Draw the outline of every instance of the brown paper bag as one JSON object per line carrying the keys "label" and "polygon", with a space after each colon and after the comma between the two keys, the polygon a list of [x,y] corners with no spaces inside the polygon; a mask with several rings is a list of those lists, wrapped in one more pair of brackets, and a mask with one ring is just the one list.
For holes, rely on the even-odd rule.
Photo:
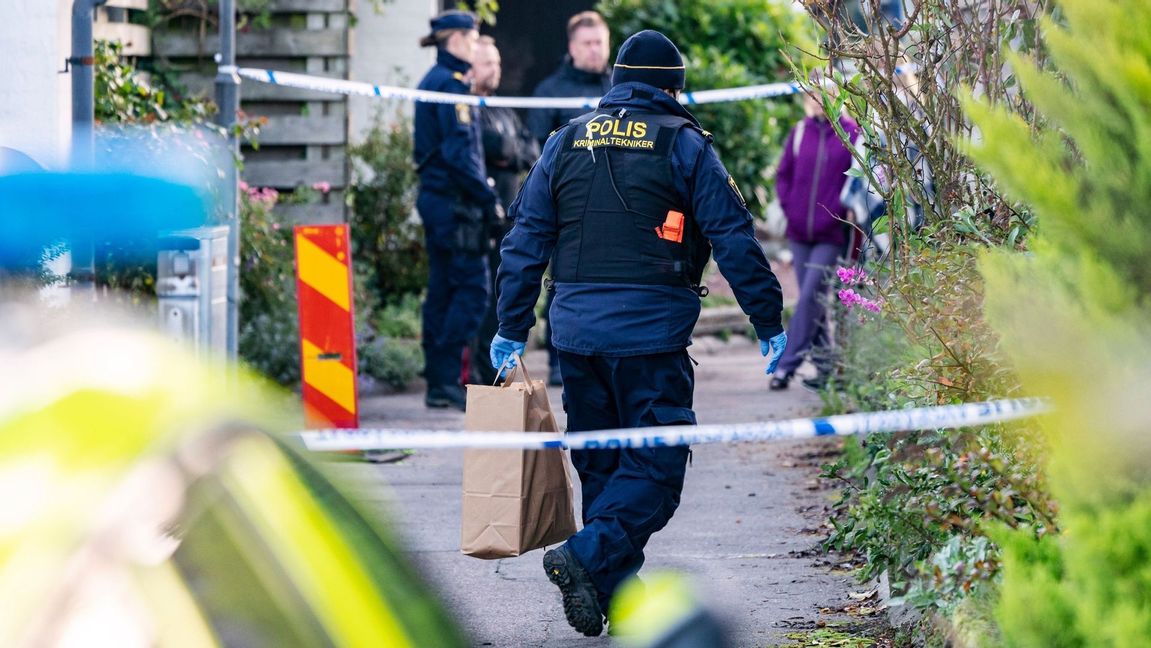
{"label": "brown paper bag", "polygon": [[[557,448],[541,450],[501,450],[479,449],[466,450],[464,460],[461,550],[464,554],[485,559],[512,557],[543,546],[560,543],[575,533],[571,485],[565,450]],[[517,356],[517,364],[502,386],[467,385],[466,429],[470,431],[558,432],[558,426],[552,413],[543,381],[530,379]]]}

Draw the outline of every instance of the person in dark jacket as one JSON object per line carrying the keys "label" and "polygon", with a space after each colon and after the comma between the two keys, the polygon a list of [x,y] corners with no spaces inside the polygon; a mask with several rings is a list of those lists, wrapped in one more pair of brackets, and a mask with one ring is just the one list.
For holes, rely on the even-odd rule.
{"label": "person in dark jacket", "polygon": [[[840,195],[847,179],[845,175],[853,161],[852,153],[842,142],[819,102],[804,94],[805,118],[793,128],[787,139],[776,177],[777,196],[787,221],[786,233],[800,292],[794,314],[789,323],[789,346],[770,383],[772,390],[785,389],[808,353],[814,353],[818,362],[829,337],[825,302],[828,290],[828,279],[837,260],[845,254],[849,239],[850,213],[841,203]],[[839,124],[854,142],[859,136],[859,127],[846,116],[839,116]]]}
{"label": "person in dark jacket", "polygon": [[[610,52],[610,34],[606,23],[599,13],[592,11],[585,11],[572,16],[567,23],[568,52],[560,66],[537,86],[533,94],[537,97],[584,97],[593,98],[603,96],[611,87],[611,76],[606,69]],[[533,109],[528,112],[527,123],[529,129],[542,145],[553,131],[587,111],[576,108],[570,109],[557,108],[553,109]]]}
{"label": "person in dark jacket", "polygon": [[[502,204],[510,205],[519,191],[523,175],[539,157],[540,145],[523,124],[517,112],[510,108],[485,106],[478,111],[487,172],[494,182],[496,191]],[[492,384],[496,378],[496,369],[491,366],[489,343],[498,330],[495,299],[491,299],[472,347],[470,366],[473,383]],[[473,63],[473,92],[480,96],[491,96],[498,89],[501,78],[501,54],[491,36],[480,36]],[[488,256],[492,279],[489,290],[495,296],[495,271],[499,266],[500,260],[498,243],[510,227],[510,222],[504,219],[491,224],[490,237],[495,241]]]}
{"label": "person in dark jacket", "polygon": [[[786,346],[780,288],[755,237],[752,218],[739,191],[711,145],[712,137],[676,99],[686,80],[682,59],[675,45],[659,32],[641,31],[623,43],[614,66],[613,86],[596,111],[578,117],[551,136],[511,210],[513,227],[503,242],[498,277],[500,330],[490,346],[495,367],[525,349],[542,275],[553,255],[555,299],[550,311],[553,341],[559,352],[569,433],[615,428],[695,424],[693,366],[686,350],[701,309],[701,274],[712,253],[756,330],[770,372]],[[584,528],[561,546],[544,554],[545,572],[561,591],[566,618],[577,631],[593,637],[602,631],[603,616],[618,585],[642,567],[647,539],[666,525],[680,502],[689,448],[663,447],[572,451],[582,487]]]}
{"label": "person in dark jacket", "polygon": [[[585,11],[572,16],[567,23],[568,52],[559,68],[541,82],[534,91],[534,96],[555,98],[566,97],[584,97],[593,98],[603,96],[611,87],[611,75],[606,71],[610,49],[610,34],[606,23],[600,14],[594,11]],[[583,109],[543,108],[528,111],[527,125],[542,146],[552,132],[587,111]],[[550,333],[545,339],[545,345],[549,353],[549,385],[558,386],[562,384],[558,357],[551,341]],[[550,312],[554,293],[548,292],[545,312]]]}
{"label": "person in dark jacket", "polygon": [[[424,225],[429,265],[428,289],[423,308],[423,347],[425,356],[426,406],[464,409],[466,401],[460,379],[463,349],[476,334],[489,299],[485,220],[493,220],[499,210],[497,196],[488,183],[482,152],[480,126],[473,107],[467,104],[416,103],[414,118],[414,154],[420,185],[416,205]],[[470,93],[467,76],[479,34],[475,15],[460,11],[447,11],[431,20],[432,33],[420,41],[422,46],[437,46],[437,63],[420,82],[419,89],[462,94]]]}

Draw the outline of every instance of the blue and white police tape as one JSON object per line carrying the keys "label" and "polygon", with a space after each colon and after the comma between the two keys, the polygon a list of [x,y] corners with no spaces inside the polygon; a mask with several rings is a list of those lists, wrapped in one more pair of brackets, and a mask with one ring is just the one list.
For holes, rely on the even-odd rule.
{"label": "blue and white police tape", "polygon": [[[464,104],[495,107],[524,108],[595,109],[600,97],[547,98],[539,97],[487,97],[430,91],[390,86],[254,68],[240,68],[236,71],[241,76],[252,80],[270,84],[329,93],[447,104]],[[793,83],[773,83],[751,86],[680,93],[680,102],[686,104],[702,104],[745,100],[790,95],[800,92],[802,87]]]}
{"label": "blue and white police tape", "polygon": [[1047,412],[1047,404],[1041,399],[1013,399],[954,405],[755,423],[634,428],[575,433],[477,432],[423,429],[336,429],[309,431],[299,433],[310,451],[359,451],[389,449],[441,449],[445,448],[528,449],[563,448],[582,449],[653,447],[710,443],[753,442],[891,432],[951,429],[1010,421]]}

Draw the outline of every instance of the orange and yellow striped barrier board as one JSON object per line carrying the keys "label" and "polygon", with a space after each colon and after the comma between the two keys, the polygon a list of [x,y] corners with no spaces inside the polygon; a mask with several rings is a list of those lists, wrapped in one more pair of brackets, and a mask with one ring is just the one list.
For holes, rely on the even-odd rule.
{"label": "orange and yellow striped barrier board", "polygon": [[347,225],[301,225],[294,228],[303,399],[308,428],[358,428],[358,409],[352,285],[352,272]]}

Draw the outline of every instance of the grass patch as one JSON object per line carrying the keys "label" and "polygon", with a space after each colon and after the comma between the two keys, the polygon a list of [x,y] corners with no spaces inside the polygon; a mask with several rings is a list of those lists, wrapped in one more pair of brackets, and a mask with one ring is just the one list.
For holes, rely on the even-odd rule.
{"label": "grass patch", "polygon": [[876,640],[870,637],[858,635],[832,627],[823,627],[815,630],[789,633],[784,636],[793,642],[782,647],[784,648],[875,648]]}

